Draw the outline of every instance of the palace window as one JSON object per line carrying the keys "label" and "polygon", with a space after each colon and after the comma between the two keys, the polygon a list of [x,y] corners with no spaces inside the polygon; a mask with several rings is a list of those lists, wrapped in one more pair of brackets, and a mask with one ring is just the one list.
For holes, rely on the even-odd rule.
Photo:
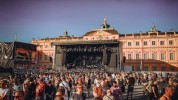
{"label": "palace window", "polygon": [[134,66],[132,66],[132,71],[134,71]]}
{"label": "palace window", "polygon": [[136,67],[136,71],[140,71],[140,67]]}
{"label": "palace window", "polygon": [[160,41],[160,45],[164,45],[164,41]]}
{"label": "palace window", "polygon": [[41,61],[42,59],[42,55],[40,53],[39,58]]}
{"label": "palace window", "polygon": [[174,60],[174,56],[173,53],[168,54],[170,55],[170,60]]}
{"label": "palace window", "polygon": [[131,60],[132,58],[131,54],[128,54],[128,60]]}
{"label": "palace window", "polygon": [[156,45],[156,42],[154,41],[152,41],[152,45]]}
{"label": "palace window", "polygon": [[173,40],[169,40],[169,45],[173,45]]}
{"label": "palace window", "polygon": [[139,42],[136,42],[136,46],[139,46]]}
{"label": "palace window", "polygon": [[157,68],[155,67],[153,67],[153,71],[157,71]]}
{"label": "palace window", "polygon": [[161,60],[165,60],[165,56],[164,53],[161,53]]}
{"label": "palace window", "polygon": [[136,54],[136,60],[137,60],[141,59],[139,58],[139,54]]}
{"label": "palace window", "polygon": [[45,55],[44,59],[47,60],[47,55]]}
{"label": "palace window", "polygon": [[143,70],[146,71],[148,71],[148,66],[145,66]]}
{"label": "palace window", "polygon": [[170,67],[170,71],[174,71],[174,67]]}
{"label": "palace window", "polygon": [[156,60],[156,54],[154,52],[152,55],[152,59],[155,60]]}
{"label": "palace window", "polygon": [[128,46],[131,46],[131,42],[128,42]]}
{"label": "palace window", "polygon": [[48,48],[48,45],[45,45],[45,48]]}
{"label": "palace window", "polygon": [[166,67],[162,67],[162,71],[166,71]]}
{"label": "palace window", "polygon": [[148,53],[145,53],[144,55],[144,59],[148,59]]}
{"label": "palace window", "polygon": [[147,41],[144,41],[144,45],[147,45]]}

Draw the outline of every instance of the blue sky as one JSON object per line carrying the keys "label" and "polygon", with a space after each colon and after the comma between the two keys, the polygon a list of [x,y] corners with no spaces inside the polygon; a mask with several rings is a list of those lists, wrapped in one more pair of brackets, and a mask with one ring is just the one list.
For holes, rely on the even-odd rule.
{"label": "blue sky", "polygon": [[80,36],[84,35],[87,32],[100,27],[101,24],[103,24],[103,19],[105,15],[107,18],[107,22],[113,27],[121,34],[130,33],[147,32],[154,23],[160,31],[169,31],[172,29],[178,30],[178,2],[175,0],[0,0],[0,42],[10,42],[15,40],[15,34],[17,34],[17,40],[23,42],[31,43],[32,38],[57,37],[63,35],[64,31],[68,30],[69,35]]}

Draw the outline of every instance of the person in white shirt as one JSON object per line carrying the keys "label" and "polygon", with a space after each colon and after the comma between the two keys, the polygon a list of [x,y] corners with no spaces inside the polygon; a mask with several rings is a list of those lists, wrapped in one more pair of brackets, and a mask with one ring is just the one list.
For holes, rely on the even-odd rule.
{"label": "person in white shirt", "polygon": [[1,92],[0,96],[0,100],[2,99],[3,100],[9,100],[10,93],[10,89],[9,89],[7,81],[5,81],[3,80],[2,84],[2,88],[0,92]]}
{"label": "person in white shirt", "polygon": [[61,77],[61,83],[58,85],[64,87],[65,89],[65,100],[68,99],[69,100],[70,96],[69,91],[70,93],[70,89],[69,84],[65,81],[65,77],[63,77],[65,76]]}

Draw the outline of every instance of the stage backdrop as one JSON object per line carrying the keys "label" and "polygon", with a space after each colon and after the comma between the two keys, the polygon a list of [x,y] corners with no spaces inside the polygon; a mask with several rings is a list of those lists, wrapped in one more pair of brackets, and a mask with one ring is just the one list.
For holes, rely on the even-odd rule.
{"label": "stage backdrop", "polygon": [[12,68],[16,65],[28,64],[33,63],[32,55],[35,53],[36,53],[36,45],[26,43],[18,42],[0,42],[0,67],[8,68],[12,67]]}

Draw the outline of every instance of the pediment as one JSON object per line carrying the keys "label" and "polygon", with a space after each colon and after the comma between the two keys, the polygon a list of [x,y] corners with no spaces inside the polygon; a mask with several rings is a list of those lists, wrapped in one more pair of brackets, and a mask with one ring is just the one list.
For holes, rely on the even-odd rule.
{"label": "pediment", "polygon": [[96,31],[89,35],[90,36],[110,36],[114,34],[104,31],[100,30],[98,31]]}

